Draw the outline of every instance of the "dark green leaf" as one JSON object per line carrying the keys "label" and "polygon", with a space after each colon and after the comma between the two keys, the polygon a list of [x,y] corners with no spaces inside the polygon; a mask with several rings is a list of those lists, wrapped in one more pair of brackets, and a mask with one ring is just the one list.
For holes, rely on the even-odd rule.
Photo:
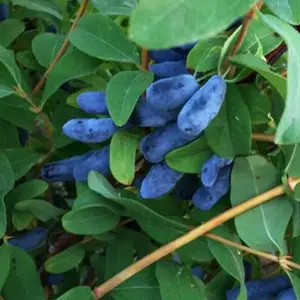
{"label": "dark green leaf", "polygon": [[[231,2],[226,1],[218,2],[208,0],[199,2],[198,0],[183,1],[181,0],[164,0],[166,1],[154,0],[150,1],[146,0],[142,0],[132,14],[129,31],[130,37],[138,44],[146,48],[167,48],[180,45],[213,36],[220,32],[233,22],[239,16],[241,16],[248,11],[255,0],[236,0],[233,6]],[[178,20],[185,20],[183,23]]]}
{"label": "dark green leaf", "polygon": [[18,52],[16,55],[17,62],[22,66],[31,70],[33,70],[41,73],[43,72],[43,68],[39,65],[34,56],[32,52],[28,50],[24,50],[26,51]]}
{"label": "dark green leaf", "polygon": [[200,138],[187,145],[172,151],[166,155],[166,161],[169,167],[178,171],[186,173],[193,173],[198,174],[200,171],[202,166],[209,157],[213,154],[211,150],[208,146],[205,137],[201,136]]}
{"label": "dark green leaf", "polygon": [[83,247],[79,244],[78,244],[71,247],[70,247],[56,255],[51,257],[51,258],[46,261],[45,266],[47,272],[56,274],[57,273],[63,273],[68,271],[76,267],[80,264],[83,259],[85,255],[85,251]]}
{"label": "dark green leaf", "polygon": [[134,44],[128,40],[124,33],[111,19],[100,14],[90,14],[83,17],[79,22],[77,27],[71,33],[69,37],[71,42],[75,47],[89,55],[100,59],[124,62],[128,62],[138,64],[139,62],[139,56],[136,48]]}
{"label": "dark green leaf", "polygon": [[135,7],[137,2],[137,0],[112,0],[108,1],[96,0],[92,0],[92,3],[95,8],[101,12],[101,14],[108,15],[130,15],[132,11]]}
{"label": "dark green leaf", "polygon": [[113,137],[111,141],[110,148],[110,168],[113,175],[119,182],[125,185],[131,185],[134,179],[135,173],[135,165],[136,151],[138,144],[139,140],[139,136],[123,131],[118,131]]}
{"label": "dark green leaf", "polygon": [[13,211],[12,214],[12,222],[15,228],[19,231],[21,231],[29,227],[29,226],[35,219],[34,215],[33,214],[29,212]]}
{"label": "dark green leaf", "polygon": [[15,126],[0,118],[0,130],[1,134],[0,145],[0,149],[11,148],[19,147],[20,145],[19,141],[19,137],[17,129]]}
{"label": "dark green leaf", "polygon": [[45,300],[43,288],[40,281],[39,274],[37,271],[35,264],[31,257],[24,251],[16,247],[8,246],[8,248],[11,260],[11,266],[10,271],[3,290],[3,296],[5,299],[40,300]]}
{"label": "dark green leaf", "polygon": [[[286,247],[284,239],[286,229],[293,211],[292,206],[287,196],[280,196],[266,203],[262,204],[235,218],[235,222],[238,234],[250,247],[260,250],[272,252],[275,246],[283,255],[286,251]],[[241,203],[273,187],[278,181],[277,173],[275,167],[261,156],[256,155],[248,157],[236,159],[234,165],[231,178],[231,202],[233,206]]]}
{"label": "dark green leaf", "polygon": [[108,84],[106,89],[107,97],[107,104],[110,115],[114,122],[119,126],[125,125],[133,111],[134,108],[140,96],[153,81],[153,73],[149,72],[133,71],[125,71],[119,73],[112,78]]}
{"label": "dark green leaf", "polygon": [[5,191],[7,192],[13,188],[15,180],[12,165],[9,160],[7,156],[3,154],[0,154],[0,191]]}
{"label": "dark green leaf", "polygon": [[24,23],[19,20],[15,19],[9,19],[2,21],[0,24],[0,28],[1,36],[0,45],[4,47],[8,47],[25,29],[25,27]]}
{"label": "dark green leaf", "polygon": [[0,248],[0,259],[1,263],[0,276],[0,292],[1,292],[9,274],[10,269],[11,265],[11,261],[9,251],[9,249],[6,244],[3,244]]}
{"label": "dark green leaf", "polygon": [[212,121],[205,131],[205,135],[208,145],[213,149],[215,153],[222,157],[231,158],[235,157],[237,155],[246,155],[250,153],[251,139],[251,119],[248,110],[236,85],[228,84],[227,87],[226,98],[217,116]]}
{"label": "dark green leaf", "polygon": [[89,287],[85,286],[79,286],[72,289],[65,293],[56,300],[94,300],[94,295],[92,291]]}
{"label": "dark green leaf", "polygon": [[205,287],[203,283],[192,275],[190,270],[174,263],[175,262],[161,261],[156,262],[156,275],[159,282],[161,294],[163,300],[187,300],[185,299],[201,300],[205,299]]}

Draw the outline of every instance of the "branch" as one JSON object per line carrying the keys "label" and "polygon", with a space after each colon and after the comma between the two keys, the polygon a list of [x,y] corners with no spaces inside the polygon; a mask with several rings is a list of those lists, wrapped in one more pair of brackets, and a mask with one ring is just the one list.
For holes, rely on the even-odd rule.
{"label": "branch", "polygon": [[[227,221],[257,206],[285,193],[284,185],[280,185],[272,189],[246,201],[226,211],[180,237],[156,250],[125,269],[101,285],[94,289],[95,298],[99,299],[105,295],[117,286],[137,273],[160,259],[173,252],[177,249],[187,244]],[[300,182],[300,178],[292,178],[289,183],[292,188],[295,184]]]}
{"label": "branch", "polygon": [[252,135],[252,139],[257,141],[261,141],[270,142],[274,143],[274,135],[272,134],[255,133],[254,133]]}
{"label": "branch", "polygon": [[141,51],[141,68],[143,71],[147,71],[148,70],[149,58],[148,50],[144,48],[142,48]]}
{"label": "branch", "polygon": [[53,69],[56,64],[61,58],[65,53],[68,47],[69,43],[69,39],[68,37],[70,33],[74,30],[78,23],[78,22],[83,15],[86,9],[88,4],[88,0],[82,0],[81,4],[79,8],[75,19],[66,38],[63,43],[63,44],[60,49],[56,56],[50,64],[48,68],[39,82],[33,90],[32,93],[33,96],[38,94],[41,89],[43,86],[49,74]]}

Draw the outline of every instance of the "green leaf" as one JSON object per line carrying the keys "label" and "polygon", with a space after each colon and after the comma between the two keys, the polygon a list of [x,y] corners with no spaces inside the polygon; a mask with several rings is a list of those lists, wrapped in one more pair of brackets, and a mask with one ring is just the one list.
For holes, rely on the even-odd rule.
{"label": "green leaf", "polygon": [[149,72],[133,71],[124,71],[119,73],[112,78],[108,84],[106,89],[107,97],[107,106],[111,117],[116,124],[116,125],[121,126],[125,125],[133,111],[136,104],[140,96],[152,82],[154,77],[153,73]]}
{"label": "green leaf", "polygon": [[112,0],[108,1],[96,0],[92,0],[92,3],[95,8],[101,12],[101,14],[108,15],[122,15],[129,16],[134,8],[135,8],[137,1],[135,0]]}
{"label": "green leaf", "polygon": [[45,263],[45,268],[47,272],[57,274],[66,272],[78,266],[82,261],[85,255],[85,251],[83,247],[79,244],[78,244],[68,248],[56,255],[55,255],[48,259]]}
{"label": "green leaf", "polygon": [[200,40],[193,48],[189,53],[187,59],[187,67],[198,71],[205,72],[210,70],[217,69],[218,65],[218,62],[222,47],[226,39],[221,36],[217,36],[204,40]]}
{"label": "green leaf", "polygon": [[1,263],[0,276],[0,292],[1,292],[3,288],[9,274],[10,269],[11,265],[9,250],[6,244],[3,244],[0,248],[0,259]]}
{"label": "green leaf", "polygon": [[7,85],[1,83],[1,80],[0,82],[0,98],[2,98],[10,95],[14,93],[16,92],[11,88],[12,87],[6,86]]}
{"label": "green leaf", "polygon": [[[300,236],[300,203],[298,201],[294,201],[293,204],[293,214],[292,219],[293,237],[295,238]],[[297,189],[297,185],[296,187],[295,191]],[[298,188],[299,190],[299,187]]]}
{"label": "green leaf", "polygon": [[51,15],[52,15],[58,19],[62,20],[63,18],[62,14],[60,13],[59,8],[55,3],[54,1],[44,0],[12,0],[12,3],[15,5],[19,5],[25,7],[29,9],[34,10],[41,12],[47,13]]}
{"label": "green leaf", "polygon": [[6,299],[39,300],[43,300],[45,299],[42,285],[40,281],[39,273],[38,273],[34,262],[30,256],[25,252],[17,247],[7,246],[8,248],[11,260],[11,266],[10,271],[3,290],[3,296]]}
{"label": "green leaf", "polygon": [[47,80],[42,99],[42,105],[44,105],[47,100],[59,89],[62,84],[70,80],[82,77],[91,74],[95,72],[99,66],[99,61],[76,50],[74,50],[68,54],[62,57],[62,58],[55,66],[49,75]]}
{"label": "green leaf", "polygon": [[23,176],[37,163],[41,156],[33,151],[32,151],[28,149],[20,148],[16,148],[18,149],[5,149],[0,151],[0,154],[4,154],[8,159],[11,165],[15,175],[15,180],[19,179]]}
{"label": "green leaf", "polygon": [[65,293],[56,300],[94,300],[94,296],[93,292],[90,287],[84,286],[80,286],[73,288]]}
{"label": "green leaf", "polygon": [[300,278],[293,273],[291,272],[286,272],[289,277],[292,284],[293,289],[295,294],[297,298],[297,300],[299,300],[300,298]]}
{"label": "green leaf", "polygon": [[205,162],[213,153],[207,144],[205,137],[201,135],[201,137],[189,144],[180,148],[174,150],[167,154],[165,158],[167,163],[169,167],[180,172],[189,173],[193,173],[198,174],[200,171],[202,166]]}
{"label": "green leaf", "polygon": [[240,55],[234,56],[231,60],[236,63],[246,66],[255,71],[261,75],[269,81],[277,90],[282,96],[284,98],[286,97],[287,91],[287,79],[282,76],[276,73],[272,72],[265,61],[251,54],[242,54]]}
{"label": "green leaf", "polygon": [[251,145],[251,133],[252,133],[250,116],[248,110],[236,85],[232,84],[227,84],[227,88],[226,97],[218,114],[212,121],[205,131],[205,136],[208,144],[213,150],[217,154],[222,157],[233,158],[237,155],[245,155],[249,154]]}
{"label": "green leaf", "polygon": [[15,180],[14,175],[13,169],[11,164],[7,156],[3,154],[0,154],[0,191],[5,191],[7,192],[13,188]]}
{"label": "green leaf", "polygon": [[24,23],[17,19],[9,19],[2,21],[0,24],[0,28],[1,36],[0,45],[4,47],[8,47],[25,29],[25,27]]}
{"label": "green leaf", "polygon": [[16,127],[6,121],[2,119],[0,119],[0,131],[2,134],[1,133],[0,145],[0,149],[10,148],[19,147],[20,145],[19,141],[19,137],[18,132]]}
{"label": "green leaf", "polygon": [[44,200],[25,200],[21,202],[20,202],[15,205],[15,209],[24,212],[29,212],[33,214],[36,218],[44,222],[46,222],[50,220],[63,214],[64,210],[57,208],[50,203]]}
{"label": "green leaf", "polygon": [[[247,291],[244,283],[245,281],[245,275],[243,261],[243,256],[241,251],[237,249],[211,239],[208,239],[208,245],[212,253],[220,265],[225,271],[236,279],[240,283],[241,289],[240,293],[237,299],[241,300],[243,299],[247,299]],[[215,228],[212,233],[216,234],[228,240],[238,243],[240,243],[239,238],[235,235],[231,234],[225,227]]]}
{"label": "green leaf", "polygon": [[110,168],[113,175],[119,182],[125,185],[131,185],[134,179],[135,173],[135,163],[136,151],[139,141],[139,136],[123,131],[118,131],[120,132],[115,133],[111,140],[110,149]]}
{"label": "green leaf", "polygon": [[300,109],[300,105],[298,100],[300,96],[300,89],[298,83],[300,79],[300,70],[298,67],[300,63],[300,55],[298,50],[300,46],[300,37],[298,32],[291,26],[271,15],[261,15],[263,21],[275,30],[279,34],[283,37],[288,47],[288,56],[287,93],[285,109],[280,122],[276,131],[275,140],[276,144],[291,144],[300,142],[300,134],[298,130],[300,123],[300,118],[296,112]]}
{"label": "green leaf", "polygon": [[249,84],[239,84],[238,87],[243,99],[246,104],[248,108],[252,123],[253,124],[264,124],[269,122],[270,120],[268,116],[269,112],[270,114],[272,104],[270,100],[259,92],[255,85]]}
{"label": "green leaf", "polygon": [[285,0],[277,1],[269,0],[265,0],[264,2],[273,13],[277,15],[283,20],[294,25],[298,25],[300,22],[300,4],[298,0]]}
{"label": "green leaf", "polygon": [[160,286],[161,295],[163,300],[187,300],[185,299],[201,300],[205,299],[205,286],[201,281],[196,278],[192,276],[190,269],[181,266],[169,261],[158,261],[156,264],[156,275],[159,282]]}
{"label": "green leaf", "polygon": [[286,173],[290,176],[296,177],[300,176],[300,144],[297,144],[293,145],[285,145],[282,147],[284,152],[286,164],[285,169],[285,173]]}
{"label": "green leaf", "polygon": [[29,226],[35,219],[34,215],[33,214],[29,212],[13,211],[12,214],[12,222],[15,228],[19,231],[21,231],[29,227]]}
{"label": "green leaf", "polygon": [[127,62],[139,64],[139,56],[135,45],[130,41],[129,41],[124,33],[111,19],[100,14],[90,14],[83,17],[78,23],[77,27],[70,33],[69,37],[72,44],[78,49],[91,56],[105,60],[114,61]]}
{"label": "green leaf", "polygon": [[32,52],[28,50],[26,50],[24,51],[18,52],[16,55],[16,59],[19,64],[24,67],[37,72],[41,73],[45,70],[39,64],[36,60]]}
{"label": "green leaf", "polygon": [[[255,0],[236,0],[233,6],[230,1],[211,1],[207,0],[203,1],[193,0],[188,1],[176,0],[164,0],[166,1],[154,0],[150,1],[146,0],[141,0],[132,14],[129,30],[129,35],[132,40],[138,44],[146,48],[167,48],[195,41],[199,39],[205,39],[214,35],[220,32],[233,22],[239,16],[241,16],[248,11]],[[184,19],[184,22],[178,22]]]}
{"label": "green leaf", "polygon": [[[273,252],[275,247],[283,254],[287,251],[284,239],[286,229],[293,211],[292,206],[287,196],[280,196],[256,207],[235,218],[235,223],[239,236],[251,247],[259,250]],[[261,156],[256,155],[251,157],[237,158],[235,161],[231,177],[231,204],[235,206],[274,187],[278,182],[278,177],[275,167]]]}
{"label": "green leaf", "polygon": [[[63,35],[50,33],[42,33],[35,36],[35,37],[32,41],[32,50],[35,57],[39,64],[45,67],[48,67],[58,53],[63,43],[67,36]],[[71,52],[72,51],[72,47],[68,47],[68,49],[65,55]]]}
{"label": "green leaf", "polygon": [[77,234],[88,235],[95,235],[104,233],[109,231],[115,227],[119,223],[120,217],[116,214],[108,209],[104,207],[90,206],[91,207],[76,209],[69,212],[63,216],[62,221],[63,226],[66,231]]}

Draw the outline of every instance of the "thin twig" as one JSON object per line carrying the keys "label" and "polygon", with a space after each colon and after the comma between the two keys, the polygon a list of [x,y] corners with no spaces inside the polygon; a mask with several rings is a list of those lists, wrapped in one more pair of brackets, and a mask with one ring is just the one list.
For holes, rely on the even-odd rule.
{"label": "thin twig", "polygon": [[147,71],[148,70],[149,58],[149,54],[147,49],[143,48],[141,50],[141,68],[143,71]]}
{"label": "thin twig", "polygon": [[41,109],[33,103],[29,96],[27,94],[23,89],[13,85],[13,88],[19,96],[23,98],[26,102],[28,102],[31,106],[32,111],[34,111],[36,113],[40,113],[41,111]]}
{"label": "thin twig", "polygon": [[261,141],[270,142],[274,143],[274,135],[272,134],[255,133],[254,133],[252,135],[252,139],[257,141]]}
{"label": "thin twig", "polygon": [[[104,283],[94,289],[95,299],[99,299],[116,287],[140,271],[167,255],[173,252],[177,249],[187,244],[227,221],[255,207],[285,193],[284,185],[280,185],[272,189],[246,201],[226,211],[180,237],[156,250],[120,272]],[[290,186],[294,186],[300,182],[300,178],[292,178],[290,181]]]}
{"label": "thin twig", "polygon": [[33,90],[32,93],[33,96],[38,94],[40,90],[43,86],[49,74],[53,69],[56,64],[61,58],[65,53],[68,47],[69,43],[69,34],[74,30],[78,23],[78,22],[83,15],[86,9],[88,4],[88,0],[82,0],[81,4],[77,12],[76,18],[75,19],[66,38],[63,43],[59,51],[56,56],[50,64],[48,68],[39,82]]}

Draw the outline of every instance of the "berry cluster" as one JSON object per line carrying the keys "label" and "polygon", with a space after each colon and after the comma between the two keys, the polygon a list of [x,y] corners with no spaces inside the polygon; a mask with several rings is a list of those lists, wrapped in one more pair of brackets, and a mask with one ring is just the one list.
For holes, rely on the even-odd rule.
{"label": "berry cluster", "polygon": [[[105,92],[93,91],[81,93],[76,100],[80,108],[88,113],[100,116],[96,118],[74,119],[67,122],[63,127],[64,134],[77,141],[88,143],[99,143],[109,140],[115,132],[136,127],[151,127],[155,129],[141,139],[140,150],[144,157],[152,166],[147,175],[142,179],[140,190],[140,197],[146,199],[157,198],[173,191],[178,195],[177,183],[182,187],[184,178],[189,178],[186,174],[171,169],[164,161],[165,155],[175,149],[183,146],[198,138],[217,115],[222,105],[226,91],[226,84],[222,77],[215,75],[200,87],[194,76],[190,75],[185,66],[186,56],[193,45],[188,45],[177,48],[150,51],[151,58],[157,62],[149,67],[155,73],[156,81],[147,88],[145,97],[141,96],[126,126],[118,127],[109,116]],[[110,175],[109,160],[109,145],[97,150],[91,151],[84,155],[66,159],[46,165],[41,171],[42,178],[49,182],[76,180],[80,182],[86,182],[89,171],[93,170],[105,175]],[[231,160],[218,157],[214,155],[205,164],[201,172],[202,183],[198,189],[193,186],[193,191],[187,192],[184,198],[193,199],[195,205],[204,210],[210,209],[214,204],[228,192],[230,183]]]}

